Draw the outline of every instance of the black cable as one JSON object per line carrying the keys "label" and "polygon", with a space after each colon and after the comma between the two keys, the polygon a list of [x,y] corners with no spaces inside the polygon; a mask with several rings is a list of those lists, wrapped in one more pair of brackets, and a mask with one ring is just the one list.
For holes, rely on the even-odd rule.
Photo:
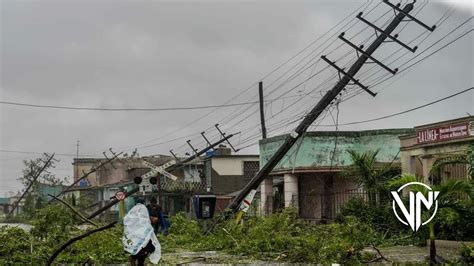
{"label": "black cable", "polygon": [[[373,88],[391,79],[396,78],[392,83],[404,76],[404,75],[409,72],[405,72],[405,71],[428,58],[433,55],[464,37],[473,30],[472,29],[457,37],[453,40],[439,48],[435,51],[426,56],[407,67],[398,71],[398,75],[388,77],[381,81],[374,84],[369,84],[369,87]],[[445,35],[436,41],[426,48],[421,52],[401,65],[402,66],[406,65],[409,62],[413,60],[427,51],[435,45],[460,28],[472,19],[472,16],[457,26]],[[361,88],[353,93],[354,94],[347,98],[350,99],[357,96],[364,92]],[[404,73],[400,75],[403,71]]]}
{"label": "black cable", "polygon": [[[352,12],[337,24],[334,26],[321,36],[320,36],[315,40],[301,50],[296,54],[284,62],[262,77],[260,80],[263,80],[280,69],[282,67],[305,51],[315,43],[324,37],[328,33],[330,32],[348,18],[358,11],[362,7],[368,4],[370,5],[370,1],[368,1]],[[175,130],[164,135],[150,140],[143,143],[141,145],[147,144],[159,139],[162,139],[184,129],[193,124],[194,124],[208,116],[214,113],[216,109],[215,109],[200,117],[191,121],[183,126]],[[224,103],[225,104],[236,98],[249,90],[255,86],[258,83],[256,82],[249,87],[240,93]]]}
{"label": "black cable", "polygon": [[[415,65],[423,61],[442,50],[443,49],[454,43],[465,36],[473,31],[473,29],[470,30],[462,34],[451,41],[442,46],[434,51],[415,62],[404,68],[399,71],[399,73],[403,73],[404,72]],[[374,87],[382,83],[393,77],[389,77],[377,83],[372,85],[371,87]],[[404,65],[409,62],[413,60],[416,56],[415,57],[411,59],[403,64]]]}
{"label": "black cable", "polygon": [[0,101],[0,104],[28,107],[39,108],[59,109],[70,110],[76,110],[99,111],[165,111],[188,110],[195,110],[202,109],[219,108],[237,106],[253,104],[259,102],[257,101],[247,102],[243,102],[230,104],[212,105],[202,106],[180,107],[151,108],[109,108],[87,107],[74,107],[70,106],[48,105],[32,104],[16,102],[4,101]]}
{"label": "black cable", "polygon": [[[442,98],[422,105],[389,115],[384,116],[366,120],[352,122],[344,123],[339,123],[339,126],[343,126],[350,125],[365,123],[381,120],[392,117],[407,113],[426,107],[446,100],[457,96],[472,90],[474,89],[474,87],[469,87],[471,88],[466,89],[450,95]],[[335,126],[333,125],[319,125],[327,127],[330,126]]]}
{"label": "black cable", "polygon": [[[279,89],[284,85],[298,76],[303,73],[313,65],[317,63],[321,59],[319,59],[314,63],[306,68],[306,65],[316,58],[319,55],[316,55],[286,80],[281,84],[269,92],[266,96],[267,96]],[[226,122],[228,123],[233,120],[247,112],[251,110],[255,109],[256,105],[252,106],[243,112],[236,111],[233,116]],[[278,80],[282,77],[288,73],[310,55],[321,47],[317,47],[301,60],[277,79]],[[325,51],[329,48],[331,44],[335,42],[338,39],[334,39],[331,43],[324,48],[319,54],[323,53]],[[229,118],[232,114],[231,112],[229,115],[217,122],[217,123],[221,124],[225,120]],[[377,21],[384,17],[384,16],[391,11],[387,11],[387,12],[378,17],[376,20]],[[365,25],[365,28],[358,32],[355,36],[359,35],[362,32],[369,27]],[[378,6],[382,3],[380,1],[376,6],[371,9],[367,14],[371,12]],[[329,41],[331,37],[333,37],[339,33],[335,32],[329,39],[322,43],[324,44]],[[274,84],[276,80],[269,85],[264,88],[265,91]],[[356,18],[351,19],[344,27],[351,23]],[[341,45],[328,52],[330,53],[334,52],[334,50],[338,49]],[[364,12],[368,7],[368,6],[363,9]],[[246,118],[250,117],[252,115],[247,115]],[[353,27],[355,25],[351,25],[349,29]],[[291,91],[299,86],[295,86]],[[254,112],[254,113],[258,111],[258,107]],[[241,121],[245,121],[245,118],[240,120]],[[239,110],[243,109],[241,106]],[[287,92],[282,95],[288,94]],[[282,96],[281,94],[277,99]],[[325,33],[326,34],[332,30]],[[349,53],[345,54],[348,55]]]}
{"label": "black cable", "polygon": [[[228,121],[232,121],[235,118],[243,114],[239,112],[236,113],[239,114]],[[381,2],[378,4],[373,8],[369,11],[369,13],[379,5],[380,5]],[[384,14],[377,19],[377,20],[384,16],[386,16],[384,15],[388,13],[386,13]],[[338,24],[338,25],[342,23],[343,21],[347,19],[347,17],[342,21]],[[330,30],[329,31],[324,34],[326,34],[332,30],[332,29]],[[368,6],[364,9],[364,10],[368,8]],[[244,119],[240,120],[242,121],[246,120]],[[296,65],[297,65],[300,63],[298,62]],[[334,27],[333,28],[337,27],[337,25]],[[285,74],[289,72],[287,70],[287,72]],[[276,90],[274,88],[274,90],[272,92]],[[302,62],[302,60],[299,61]],[[249,110],[251,109],[246,109]],[[249,117],[248,115],[247,118]],[[207,130],[210,128],[206,129]],[[353,13],[355,13],[354,11]],[[300,74],[299,72],[298,74]],[[188,126],[187,124],[186,126]],[[304,58],[303,59],[304,61]]]}

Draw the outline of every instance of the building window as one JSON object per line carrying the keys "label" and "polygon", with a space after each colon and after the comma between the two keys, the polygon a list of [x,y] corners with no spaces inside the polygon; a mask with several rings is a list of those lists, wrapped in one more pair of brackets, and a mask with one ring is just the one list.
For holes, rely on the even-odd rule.
{"label": "building window", "polygon": [[249,182],[255,175],[259,170],[259,161],[244,161],[243,164],[243,178],[244,182]]}

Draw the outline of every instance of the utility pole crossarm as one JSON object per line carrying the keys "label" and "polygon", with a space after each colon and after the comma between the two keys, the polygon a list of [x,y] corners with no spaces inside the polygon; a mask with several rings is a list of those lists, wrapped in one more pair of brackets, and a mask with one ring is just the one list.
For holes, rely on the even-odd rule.
{"label": "utility pole crossarm", "polygon": [[204,131],[200,133],[205,140],[206,142],[209,146],[212,145],[208,139],[205,135],[205,132]]}
{"label": "utility pole crossarm", "polygon": [[197,152],[193,155],[173,165],[166,169],[167,173],[168,172],[174,171],[184,166],[184,164],[189,162],[200,156],[206,152],[210,149],[228,140],[239,133],[235,133],[235,134],[226,135],[226,136],[205,148],[199,151],[195,151]]}
{"label": "utility pole crossarm", "polygon": [[[413,53],[417,50],[417,46],[416,46],[412,48],[407,45],[396,38],[398,37],[398,34],[397,34],[393,36],[389,34],[392,32],[388,32],[381,29],[375,25],[364,18],[362,16],[362,12],[358,14],[357,17],[359,19],[376,30],[376,32],[380,32],[381,34],[382,35],[387,37],[393,41],[397,43],[407,49]],[[403,13],[399,13],[399,15],[401,14],[405,14]]]}
{"label": "utility pole crossarm", "polygon": [[[193,155],[173,165],[166,168],[165,171],[168,172],[174,171],[183,167],[185,163],[187,163],[191,161],[213,148],[225,141],[240,133],[236,133],[234,134],[226,135],[226,136],[218,141],[213,143],[207,147],[199,151],[198,151]],[[114,197],[113,199],[87,217],[89,219],[91,219],[95,217],[101,213],[105,211],[120,201]],[[139,191],[139,187],[135,186],[132,190],[125,192],[125,198],[130,196]]]}
{"label": "utility pole crossarm", "polygon": [[[399,12],[391,22],[384,30],[379,30],[384,33],[379,35],[373,42],[359,57],[346,73],[331,90],[326,93],[322,98],[304,118],[291,134],[287,135],[283,143],[267,162],[260,170],[231,202],[228,206],[231,212],[236,212],[238,209],[240,204],[252,189],[257,189],[260,184],[270,173],[273,169],[287,153],[289,150],[296,142],[306,132],[309,127],[321,114],[341,92],[345,87],[351,81],[350,77],[354,77],[373,53],[386,39],[396,28],[413,8],[413,3],[409,3],[403,8],[403,12]],[[357,17],[361,17],[360,13]]]}
{"label": "utility pole crossarm", "polygon": [[190,147],[195,154],[198,150],[193,147],[191,143],[191,140],[188,140],[186,141],[187,143]]}
{"label": "utility pole crossarm", "polygon": [[359,52],[368,56],[372,61],[376,63],[380,66],[385,69],[389,72],[395,75],[398,70],[398,68],[396,68],[393,70],[388,67],[378,60],[376,59],[372,56],[365,53],[366,52],[362,50],[363,46],[359,47],[354,44],[348,40],[343,37],[345,33],[341,33],[339,36],[339,38],[349,45],[355,49]]}
{"label": "utility pole crossarm", "polygon": [[419,24],[419,25],[432,32],[436,29],[436,25],[434,25],[430,27],[416,18],[407,13],[401,9],[399,8],[400,4],[394,5],[387,0],[383,0],[383,2],[391,7],[401,13],[404,13],[406,17],[408,17],[410,20],[415,22]]}
{"label": "utility pole crossarm", "polygon": [[170,152],[175,159],[176,161],[180,162],[180,160],[177,156],[173,151],[174,150],[170,150]]}
{"label": "utility pole crossarm", "polygon": [[[221,136],[225,139],[225,133],[223,133],[219,127],[219,124],[215,124],[216,129],[217,129]],[[239,150],[234,148],[234,147],[228,139],[226,139],[226,141],[230,147],[231,147],[234,152],[238,152]]]}
{"label": "utility pole crossarm", "polygon": [[335,63],[330,61],[326,56],[322,55],[321,58],[336,69],[340,73],[344,74],[344,76],[349,78],[351,80],[357,85],[372,96],[375,97],[376,95],[377,94],[368,89],[368,87],[361,84],[358,79],[356,79],[352,76],[351,76],[342,69],[335,64]]}

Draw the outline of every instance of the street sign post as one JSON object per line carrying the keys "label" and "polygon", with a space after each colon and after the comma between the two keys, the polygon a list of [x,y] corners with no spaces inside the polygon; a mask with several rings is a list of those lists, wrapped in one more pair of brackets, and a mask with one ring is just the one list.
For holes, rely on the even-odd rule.
{"label": "street sign post", "polygon": [[119,199],[119,214],[120,222],[122,222],[125,215],[125,205],[124,200],[126,197],[126,196],[125,192],[121,191],[117,191],[119,192],[116,192],[115,197],[118,201]]}
{"label": "street sign post", "polygon": [[118,198],[116,199],[121,201],[125,199],[125,192],[121,191],[117,191],[119,192],[116,192],[115,197]]}

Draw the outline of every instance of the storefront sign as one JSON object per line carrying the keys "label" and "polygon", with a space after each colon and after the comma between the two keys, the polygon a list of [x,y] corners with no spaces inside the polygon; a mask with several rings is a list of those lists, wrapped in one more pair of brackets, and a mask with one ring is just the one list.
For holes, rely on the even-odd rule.
{"label": "storefront sign", "polygon": [[462,138],[474,135],[472,128],[473,122],[466,122],[462,123],[438,127],[430,128],[421,130],[417,130],[417,143],[420,144],[436,142],[446,141],[454,139]]}

